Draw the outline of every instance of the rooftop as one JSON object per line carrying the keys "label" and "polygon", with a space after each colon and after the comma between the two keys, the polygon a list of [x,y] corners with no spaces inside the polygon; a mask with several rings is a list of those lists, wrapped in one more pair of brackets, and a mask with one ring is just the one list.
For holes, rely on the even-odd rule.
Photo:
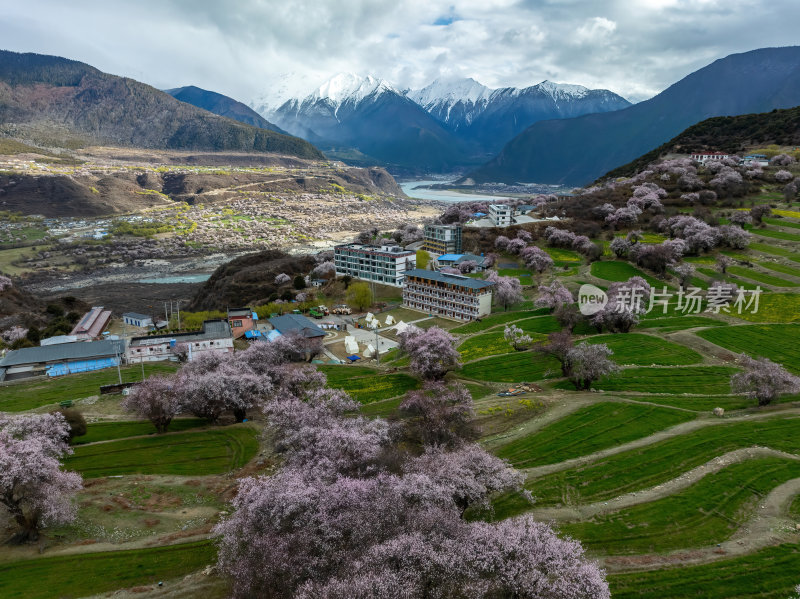
{"label": "rooftop", "polygon": [[356,243],[350,243],[335,246],[335,249],[344,249],[380,253],[403,255],[410,255],[415,253],[412,251],[408,251],[397,245],[388,245],[380,246]]}
{"label": "rooftop", "polygon": [[320,328],[305,316],[294,314],[289,314],[270,318],[269,321],[276,330],[283,334],[295,331],[306,337],[320,337],[326,335],[325,331]]}
{"label": "rooftop", "polygon": [[182,333],[168,333],[159,335],[143,336],[135,337],[131,339],[130,346],[136,346],[153,345],[174,339],[178,342],[190,342],[217,339],[228,338],[232,337],[232,332],[227,320],[209,320],[204,322],[201,331],[197,331]]}
{"label": "rooftop", "polygon": [[83,360],[102,357],[111,357],[125,352],[124,341],[120,340],[104,340],[97,341],[74,343],[65,343],[26,348],[10,351],[0,362],[0,368],[33,363],[55,362],[67,360]]}
{"label": "rooftop", "polygon": [[493,286],[494,283],[480,279],[476,279],[461,275],[450,274],[433,271],[418,269],[406,270],[406,277],[415,277],[457,285],[473,289],[481,289]]}
{"label": "rooftop", "polygon": [[122,315],[124,319],[125,318],[129,318],[139,320],[152,320],[151,316],[139,313],[133,312],[127,312]]}
{"label": "rooftop", "polygon": [[232,317],[248,317],[248,318],[252,317],[253,311],[249,308],[230,308],[227,312],[229,318]]}

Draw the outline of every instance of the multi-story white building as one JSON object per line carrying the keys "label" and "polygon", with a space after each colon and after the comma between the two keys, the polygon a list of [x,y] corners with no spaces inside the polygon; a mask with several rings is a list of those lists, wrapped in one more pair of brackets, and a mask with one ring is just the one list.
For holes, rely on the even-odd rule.
{"label": "multi-story white building", "polygon": [[464,321],[476,320],[475,319],[491,314],[492,290],[494,283],[464,276],[418,269],[407,271],[403,288],[403,302],[405,307],[448,318]]}
{"label": "multi-story white building", "polygon": [[458,254],[462,253],[462,225],[448,225],[426,224],[424,230],[424,243],[423,248],[428,251],[438,255],[447,254]]}
{"label": "multi-story white building", "polygon": [[513,210],[509,205],[503,204],[491,204],[489,207],[489,217],[490,219],[496,227],[506,227],[514,223],[513,214]]}
{"label": "multi-story white building", "polygon": [[407,270],[416,268],[416,252],[407,250],[398,246],[390,245],[376,246],[355,243],[339,245],[334,248],[334,260],[337,276],[348,276],[393,286],[401,286]]}

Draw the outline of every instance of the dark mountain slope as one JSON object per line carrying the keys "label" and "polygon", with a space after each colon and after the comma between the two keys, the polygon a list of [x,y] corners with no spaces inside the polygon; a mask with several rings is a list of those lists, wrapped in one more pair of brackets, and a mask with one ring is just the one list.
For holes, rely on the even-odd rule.
{"label": "dark mountain slope", "polygon": [[531,182],[583,185],[655,148],[690,126],[709,117],[770,111],[775,108],[789,108],[800,104],[800,47],[762,49],[723,58],[691,74],[651,99],[620,111],[587,115],[573,119],[538,122],[511,141],[496,158],[469,175],[474,181]]}
{"label": "dark mountain slope", "polygon": [[169,149],[246,152],[271,152],[309,158],[323,158],[322,154],[310,144],[300,139],[236,122],[184,103],[161,91],[131,79],[105,74],[88,65],[58,57],[0,51],[0,127],[7,136],[31,140],[46,145],[71,145],[100,144]]}
{"label": "dark mountain slope", "polygon": [[260,128],[269,130],[288,135],[287,133],[244,104],[222,94],[193,86],[186,86],[178,88],[163,90],[168,94],[183,102],[203,109],[218,115]]}
{"label": "dark mountain slope", "polygon": [[768,113],[750,114],[732,117],[716,117],[705,120],[687,129],[666,143],[631,162],[608,173],[605,177],[616,177],[631,176],[668,153],[677,153],[688,154],[705,151],[721,151],[731,153],[746,151],[752,147],[773,144],[784,146],[800,146],[800,106],[794,108],[781,110],[775,109]]}

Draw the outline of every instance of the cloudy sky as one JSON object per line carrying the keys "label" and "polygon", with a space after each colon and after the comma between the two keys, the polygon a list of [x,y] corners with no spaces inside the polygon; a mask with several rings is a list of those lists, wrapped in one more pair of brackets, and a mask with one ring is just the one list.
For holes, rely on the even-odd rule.
{"label": "cloudy sky", "polygon": [[192,84],[224,93],[246,102],[286,84],[307,92],[336,72],[348,71],[385,78],[402,87],[418,88],[438,77],[470,76],[490,87],[533,85],[544,79],[610,89],[634,101],[646,99],[691,72],[724,55],[764,47],[800,44],[800,2],[796,0],[241,0],[227,2],[206,0],[30,0],[4,3],[0,18],[0,48],[54,54],[87,62],[107,72],[129,76],[163,89]]}

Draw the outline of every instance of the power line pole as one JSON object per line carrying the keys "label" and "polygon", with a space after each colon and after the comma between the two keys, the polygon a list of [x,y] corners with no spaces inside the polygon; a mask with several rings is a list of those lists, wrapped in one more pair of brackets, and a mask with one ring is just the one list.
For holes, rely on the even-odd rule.
{"label": "power line pole", "polygon": [[378,329],[376,326],[375,330],[376,346],[376,359],[379,366],[380,364],[380,355],[379,340]]}
{"label": "power line pole", "polygon": [[181,329],[180,312],[180,300],[178,300],[176,301],[177,311],[178,328],[179,330]]}

